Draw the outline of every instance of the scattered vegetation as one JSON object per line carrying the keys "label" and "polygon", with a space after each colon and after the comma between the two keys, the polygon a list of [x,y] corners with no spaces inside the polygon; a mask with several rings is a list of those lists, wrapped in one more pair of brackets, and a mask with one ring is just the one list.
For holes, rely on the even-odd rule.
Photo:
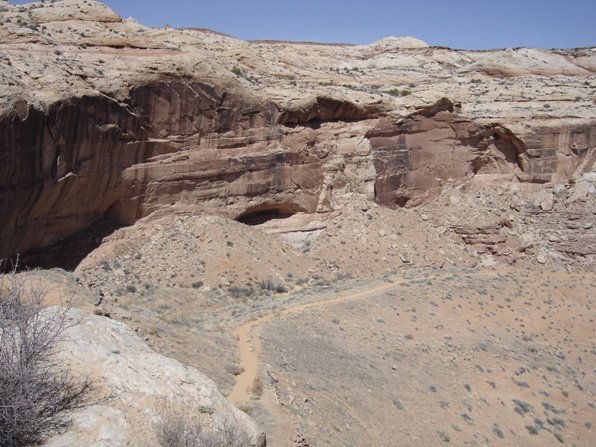
{"label": "scattered vegetation", "polygon": [[153,425],[159,447],[210,447],[231,446],[244,447],[250,445],[247,436],[241,433],[238,426],[232,422],[225,420],[213,425],[210,430],[205,430],[206,422],[205,415],[211,415],[214,411],[209,407],[199,406],[193,402],[167,401],[161,409],[160,419]]}
{"label": "scattered vegetation", "polygon": [[492,430],[493,432],[498,438],[503,439],[505,438],[505,436],[502,430],[497,423],[493,424]]}
{"label": "scattered vegetation", "polygon": [[263,384],[261,378],[257,377],[256,377],[253,382],[251,389],[251,392],[254,396],[259,397],[262,395],[263,391]]}
{"label": "scattered vegetation", "polygon": [[444,431],[439,431],[438,434],[440,439],[445,442],[450,442],[450,437],[448,433]]}
{"label": "scattered vegetation", "polygon": [[390,89],[387,93],[393,96],[401,96],[403,97],[411,95],[411,91],[407,89],[404,89],[400,90],[396,88]]}
{"label": "scattered vegetation", "polygon": [[254,294],[254,290],[251,288],[245,288],[239,287],[234,285],[229,288],[228,291],[233,298],[238,299],[244,297],[250,297]]}

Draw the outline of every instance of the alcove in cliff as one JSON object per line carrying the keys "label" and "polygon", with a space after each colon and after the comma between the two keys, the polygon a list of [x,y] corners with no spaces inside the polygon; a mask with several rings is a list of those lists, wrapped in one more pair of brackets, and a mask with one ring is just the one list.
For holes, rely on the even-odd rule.
{"label": "alcove in cliff", "polygon": [[274,220],[279,221],[289,218],[300,212],[306,211],[298,205],[291,203],[283,203],[279,204],[265,203],[249,208],[236,218],[237,221],[250,226],[258,226]]}

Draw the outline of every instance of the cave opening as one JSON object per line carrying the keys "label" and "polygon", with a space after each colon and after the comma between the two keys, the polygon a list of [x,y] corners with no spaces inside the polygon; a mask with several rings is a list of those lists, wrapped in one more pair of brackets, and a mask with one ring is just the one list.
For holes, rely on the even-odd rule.
{"label": "cave opening", "polygon": [[280,221],[289,218],[298,213],[306,211],[301,207],[294,204],[263,204],[248,209],[236,218],[237,221],[246,225],[253,226],[258,226],[274,220]]}

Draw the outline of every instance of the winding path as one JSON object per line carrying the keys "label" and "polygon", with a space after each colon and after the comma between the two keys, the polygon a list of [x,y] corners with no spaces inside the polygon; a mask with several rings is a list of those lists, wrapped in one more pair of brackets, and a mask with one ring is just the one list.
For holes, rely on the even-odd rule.
{"label": "winding path", "polygon": [[262,348],[259,336],[260,331],[266,322],[290,314],[300,313],[307,310],[358,299],[388,290],[404,282],[412,280],[409,278],[403,278],[398,282],[388,282],[363,288],[357,291],[338,295],[330,299],[305,303],[299,303],[274,313],[270,313],[240,326],[234,332],[238,341],[240,360],[240,365],[243,369],[242,373],[237,376],[237,381],[227,399],[236,406],[246,404],[251,394],[251,388],[258,374],[259,360]]}
{"label": "winding path", "polygon": [[[434,272],[431,276],[428,271],[420,275],[413,277],[394,276],[390,278],[386,282],[365,286],[353,292],[339,294],[333,298],[292,305],[282,310],[277,310],[239,326],[234,332],[238,341],[240,360],[240,365],[244,371],[237,377],[237,381],[228,397],[229,401],[236,406],[244,404],[248,401],[254,381],[258,374],[259,362],[262,347],[259,335],[261,329],[266,322],[286,315],[299,313],[308,310],[359,299],[378,293],[383,292],[410,281],[415,281],[422,278],[434,280],[446,276],[453,275],[453,271]],[[494,276],[506,271],[506,265],[473,272],[476,277]]]}

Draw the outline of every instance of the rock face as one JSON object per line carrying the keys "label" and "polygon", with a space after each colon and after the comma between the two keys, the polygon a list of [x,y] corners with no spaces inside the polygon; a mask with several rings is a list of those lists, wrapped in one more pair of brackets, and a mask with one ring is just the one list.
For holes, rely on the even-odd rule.
{"label": "rock face", "polygon": [[594,118],[596,58],[594,49],[555,51],[526,49],[473,52],[431,48],[414,39],[388,39],[366,46],[332,46],[267,42],[247,42],[201,30],[150,29],[130,20],[124,21],[106,7],[94,1],[65,0],[58,3],[4,4],[0,33],[0,80],[5,87],[0,95],[0,206],[4,218],[0,233],[0,258],[50,245],[109,217],[126,225],[164,208],[204,211],[241,220],[263,214],[327,213],[337,207],[346,193],[355,193],[388,207],[413,207],[428,201],[447,186],[477,179],[493,182],[557,183],[576,173],[590,172],[596,158],[596,122]]}
{"label": "rock face", "polygon": [[234,445],[248,445],[264,447],[266,439],[248,416],[234,407],[221,395],[212,381],[195,369],[158,354],[145,345],[128,326],[104,317],[90,315],[78,310],[71,310],[69,318],[76,324],[65,331],[59,354],[62,360],[70,365],[76,373],[89,377],[96,385],[93,399],[96,403],[73,414],[74,425],[66,434],[53,438],[47,445],[58,447],[78,445],[95,446],[156,445],[154,426],[160,419],[169,402],[177,402],[184,406],[186,414],[195,408],[206,432],[233,431]]}

